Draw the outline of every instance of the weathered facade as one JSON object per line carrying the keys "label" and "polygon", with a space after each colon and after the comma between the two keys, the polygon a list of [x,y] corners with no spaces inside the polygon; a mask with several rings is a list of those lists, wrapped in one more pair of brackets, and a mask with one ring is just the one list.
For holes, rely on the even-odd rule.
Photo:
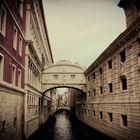
{"label": "weathered facade", "polygon": [[126,16],[127,29],[115,39],[105,51],[97,58],[95,62],[89,66],[85,72],[85,75],[87,79],[87,97],[86,101],[82,102],[77,101],[77,117],[82,121],[88,125],[118,140],[123,139],[131,140],[136,139],[140,139],[140,88],[140,35],[140,13],[139,0],[120,0],[119,6],[124,8]]}
{"label": "weathered facade", "polygon": [[[53,62],[53,59],[48,37],[43,9],[42,0],[1,0],[0,3],[0,107],[0,140],[19,140],[23,138],[27,138],[38,129],[40,125],[46,121],[53,110],[55,110],[54,101],[52,104],[52,99],[55,94],[54,91],[50,93],[51,97],[46,96],[42,100],[41,74],[43,69]],[[44,106],[48,106],[46,107],[51,109],[44,116]]]}
{"label": "weathered facade", "polygon": [[[69,90],[69,97],[73,100],[70,102],[71,108],[75,108],[75,102],[76,104],[76,114],[77,118],[92,127],[116,139],[140,139],[140,88],[140,13],[139,0],[121,0],[119,6],[123,8],[125,12],[127,29],[114,40],[106,50],[85,71],[78,65],[65,60],[61,61],[54,65],[51,49],[49,42],[44,15],[42,3],[42,0],[1,0],[0,3],[0,140],[20,140],[23,138],[27,138],[33,134],[48,118],[51,115],[55,112],[59,104],[58,97],[55,88],[60,87],[66,87],[75,88]],[[88,94],[82,94],[86,89]],[[85,82],[85,75],[87,80]]]}
{"label": "weathered facade", "polygon": [[26,0],[21,0],[20,2],[17,0],[1,0],[0,3],[0,139],[3,140],[20,140],[23,134],[24,122],[24,93],[25,95],[24,88],[24,84],[25,62],[25,35],[26,7]]}
{"label": "weathered facade", "polygon": [[47,119],[49,115],[48,111],[47,114],[46,118],[42,117],[43,115],[43,106],[45,106],[45,100],[42,105],[42,97],[41,76],[42,70],[50,64],[53,63],[53,60],[50,46],[47,32],[43,8],[42,1],[42,0],[30,0],[27,2],[26,9],[26,40],[25,61],[25,88],[26,92],[25,101],[25,131],[26,137],[28,137],[36,131],[42,123],[43,119]]}

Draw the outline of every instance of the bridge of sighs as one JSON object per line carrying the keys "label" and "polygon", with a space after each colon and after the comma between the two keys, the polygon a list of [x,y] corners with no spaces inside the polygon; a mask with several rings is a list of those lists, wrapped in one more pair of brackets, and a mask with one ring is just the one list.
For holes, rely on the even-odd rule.
{"label": "bridge of sighs", "polygon": [[42,87],[43,93],[45,93],[49,90],[54,88],[65,87],[78,89],[84,92],[85,92],[86,78],[85,80],[84,72],[84,68],[83,68],[78,64],[77,63],[73,64],[70,61],[66,60],[61,60],[54,64],[51,65],[45,69],[44,70],[42,74]]}

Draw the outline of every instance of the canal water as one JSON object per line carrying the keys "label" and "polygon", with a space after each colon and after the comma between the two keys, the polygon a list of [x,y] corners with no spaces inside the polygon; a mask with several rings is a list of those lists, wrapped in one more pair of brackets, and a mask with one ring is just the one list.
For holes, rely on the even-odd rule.
{"label": "canal water", "polygon": [[29,140],[112,140],[112,139],[101,133],[97,132],[97,131],[92,129],[75,119],[69,119],[69,115],[68,115],[64,112],[60,112],[62,113],[59,113],[54,116],[41,128],[31,137],[30,138]]}

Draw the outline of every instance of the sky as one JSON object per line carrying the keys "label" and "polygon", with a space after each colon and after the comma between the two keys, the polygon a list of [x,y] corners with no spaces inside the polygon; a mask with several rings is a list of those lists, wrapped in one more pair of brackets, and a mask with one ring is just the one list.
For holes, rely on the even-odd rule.
{"label": "sky", "polygon": [[125,17],[123,9],[119,8],[117,5],[120,0],[43,0],[44,10],[47,27],[50,43],[54,60],[55,63],[59,60],[69,60],[73,63],[78,62],[82,66],[87,68],[90,64],[94,62],[99,55],[108,47],[119,34],[125,30],[126,26],[125,21]]}

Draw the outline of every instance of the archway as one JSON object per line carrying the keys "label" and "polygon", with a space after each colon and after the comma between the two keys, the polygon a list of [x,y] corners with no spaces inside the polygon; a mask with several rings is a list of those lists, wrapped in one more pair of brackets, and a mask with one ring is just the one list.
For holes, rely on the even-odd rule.
{"label": "archway", "polygon": [[[86,99],[86,93],[82,90],[74,87],[66,86],[59,86],[57,87],[51,88],[44,91],[42,95],[41,112],[41,118],[43,124],[47,119],[49,117],[48,114],[51,116],[60,109],[68,109],[69,107],[71,114],[75,114],[76,112],[76,101],[78,97],[79,101],[85,101]],[[67,92],[63,93],[63,96],[58,94],[57,90],[62,88],[66,88],[67,90]],[[63,98],[65,95],[65,99]]]}

